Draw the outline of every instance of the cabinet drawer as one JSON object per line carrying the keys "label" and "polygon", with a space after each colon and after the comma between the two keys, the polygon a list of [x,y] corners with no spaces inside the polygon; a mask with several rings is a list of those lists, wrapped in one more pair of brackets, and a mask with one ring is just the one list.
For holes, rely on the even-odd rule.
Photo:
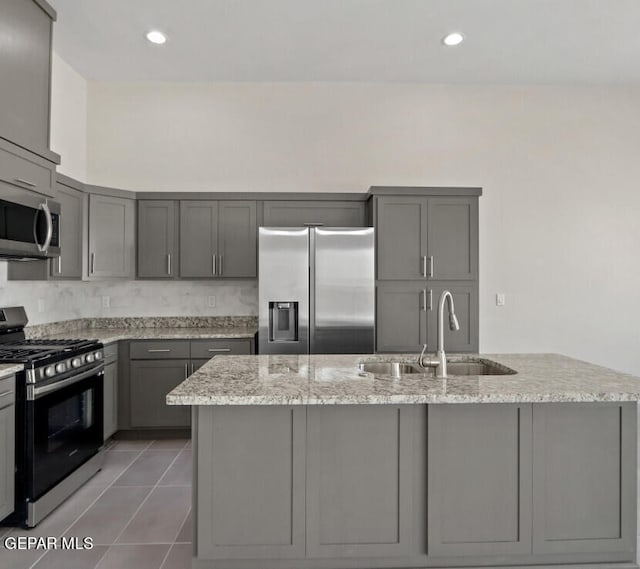
{"label": "cabinet drawer", "polygon": [[3,408],[13,404],[15,401],[15,378],[16,377],[13,376],[0,380],[0,408]]}
{"label": "cabinet drawer", "polygon": [[131,343],[130,348],[130,359],[181,359],[190,357],[190,348],[188,339],[183,341],[136,341]]}
{"label": "cabinet drawer", "polygon": [[228,340],[199,340],[191,342],[191,358],[210,358],[219,355],[242,355],[251,353],[251,341],[248,339],[232,339]]}
{"label": "cabinet drawer", "polygon": [[14,151],[7,146],[3,145],[0,148],[0,180],[14,186],[33,191],[52,197],[55,195],[54,174],[54,165],[46,161],[35,156],[29,157],[27,152],[18,150]]}

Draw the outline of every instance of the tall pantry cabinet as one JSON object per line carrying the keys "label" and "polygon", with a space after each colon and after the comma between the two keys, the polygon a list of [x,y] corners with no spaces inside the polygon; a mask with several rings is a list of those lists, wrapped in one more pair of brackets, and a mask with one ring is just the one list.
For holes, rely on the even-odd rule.
{"label": "tall pantry cabinet", "polygon": [[452,293],[460,326],[460,331],[451,331],[445,326],[445,346],[448,352],[478,352],[478,198],[481,194],[480,188],[442,188],[372,187],[372,220],[376,230],[376,327],[377,352],[417,352],[427,343],[429,352],[436,350],[438,298],[445,289]]}

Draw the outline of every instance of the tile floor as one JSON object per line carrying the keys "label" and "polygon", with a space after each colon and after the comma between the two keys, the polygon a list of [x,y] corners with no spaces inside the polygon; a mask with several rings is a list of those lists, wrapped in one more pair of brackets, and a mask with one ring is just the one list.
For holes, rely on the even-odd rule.
{"label": "tile floor", "polygon": [[[155,441],[117,441],[110,444],[107,450],[103,469],[67,501],[32,530],[0,528],[0,569],[189,569],[191,565],[191,475],[192,453],[190,440],[159,440]],[[94,548],[90,550],[20,550],[7,550],[4,546],[5,537],[24,535],[51,537],[93,537]]]}

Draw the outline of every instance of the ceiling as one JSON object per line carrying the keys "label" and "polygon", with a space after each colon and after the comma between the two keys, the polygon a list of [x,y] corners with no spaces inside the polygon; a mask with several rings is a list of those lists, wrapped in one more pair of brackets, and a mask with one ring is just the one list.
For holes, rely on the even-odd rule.
{"label": "ceiling", "polygon": [[[58,12],[53,49],[88,80],[117,81],[301,81],[469,83],[498,84],[640,84],[640,0],[154,0],[49,0]],[[454,29],[464,32],[467,41],[455,48],[446,48],[440,43],[443,36]],[[165,31],[169,39],[164,46],[154,46],[145,40],[145,33],[154,27]]]}

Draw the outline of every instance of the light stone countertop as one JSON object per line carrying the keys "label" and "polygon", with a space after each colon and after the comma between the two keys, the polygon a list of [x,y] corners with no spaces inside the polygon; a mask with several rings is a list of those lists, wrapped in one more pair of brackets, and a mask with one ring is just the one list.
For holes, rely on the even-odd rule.
{"label": "light stone countertop", "polygon": [[361,376],[357,367],[358,362],[416,361],[416,355],[283,355],[227,356],[211,360],[167,395],[167,403],[171,405],[286,405],[485,403],[576,402],[611,401],[640,401],[640,378],[557,354],[489,354],[456,356],[450,355],[452,359],[470,357],[488,359],[517,371],[515,375],[485,376],[451,376],[445,380],[418,374],[397,379],[387,376]]}
{"label": "light stone countertop", "polygon": [[172,328],[166,328],[162,327],[156,328],[149,327],[145,328],[85,328],[78,331],[46,335],[50,339],[61,339],[81,336],[88,339],[96,339],[106,345],[122,340],[126,340],[195,339],[252,339],[257,331],[257,327],[233,327],[205,328],[201,327],[193,328],[180,327]]}
{"label": "light stone countertop", "polygon": [[23,364],[0,364],[0,379],[3,379],[15,374],[16,373],[22,371],[24,368]]}

